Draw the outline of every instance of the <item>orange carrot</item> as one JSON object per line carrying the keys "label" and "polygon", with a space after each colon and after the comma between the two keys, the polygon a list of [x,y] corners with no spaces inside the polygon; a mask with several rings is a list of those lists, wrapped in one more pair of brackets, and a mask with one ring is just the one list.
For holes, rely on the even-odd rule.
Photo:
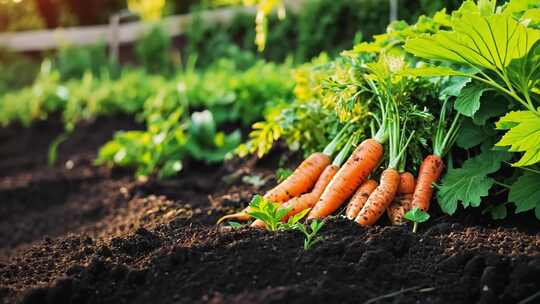
{"label": "orange carrot", "polygon": [[413,193],[415,188],[416,182],[413,174],[409,172],[404,172],[400,174],[400,183],[398,189],[398,193],[409,194],[409,193]]}
{"label": "orange carrot", "polygon": [[218,219],[217,224],[219,224],[227,220],[247,221],[252,217],[247,213],[250,211],[249,205],[241,211],[233,214],[226,215]]}
{"label": "orange carrot", "polygon": [[268,191],[264,196],[264,198],[272,202],[279,203],[286,202],[292,198],[309,191],[314,185],[325,168],[330,164],[331,160],[327,154],[321,153],[314,153],[301,163],[299,167],[286,179],[274,188]]}
{"label": "orange carrot", "polygon": [[394,225],[399,225],[403,223],[403,219],[406,212],[412,209],[412,198],[415,187],[415,180],[413,175],[409,172],[405,172],[400,174],[400,183],[397,191],[396,196],[393,201],[387,209],[387,213],[391,223]]}
{"label": "orange carrot", "polygon": [[[299,196],[292,199],[283,204],[281,208],[287,209],[291,208],[289,212],[281,221],[287,221],[291,217],[297,214],[306,209],[311,208],[316,204],[322,193],[331,180],[339,169],[339,166],[331,164],[333,165],[328,165],[319,178],[312,191]],[[255,220],[251,225],[251,227],[258,228],[265,228],[264,222],[260,220]]]}
{"label": "orange carrot", "polygon": [[351,199],[347,207],[346,212],[346,217],[351,220],[354,220],[359,212],[362,208],[368,199],[370,195],[378,185],[377,181],[372,180],[368,180],[360,186]]}
{"label": "orange carrot", "polygon": [[324,191],[319,200],[315,206],[308,215],[308,219],[319,218],[325,217],[339,208],[355,191],[360,185],[366,181],[369,175],[375,168],[382,157],[383,151],[383,147],[380,142],[374,139],[367,139],[362,142],[355,150],[346,162],[336,174],[328,186]]}
{"label": "orange carrot", "polygon": [[[264,198],[273,202],[283,203],[298,195],[308,191],[319,178],[324,169],[328,166],[332,154],[349,131],[350,125],[347,124],[325,148],[322,153],[314,153],[302,162],[292,174],[285,180],[265,194]],[[249,206],[241,211],[233,214],[222,217],[217,221],[217,225],[226,220],[233,219],[241,221],[247,221],[252,217],[248,214],[251,210]]]}
{"label": "orange carrot", "polygon": [[321,196],[327,186],[339,170],[339,166],[335,165],[329,165],[321,175],[321,176],[310,193],[301,196],[297,198],[290,200],[282,206],[285,208],[293,207],[285,217],[284,220],[286,220],[290,217],[295,215],[300,212],[308,208],[312,208],[317,202]]}
{"label": "orange carrot", "polygon": [[417,207],[426,212],[429,208],[430,204],[433,193],[433,184],[438,181],[443,170],[444,164],[440,156],[434,155],[428,155],[423,161],[421,165],[419,170],[417,184],[415,188],[413,197],[412,206]]}
{"label": "orange carrot", "polygon": [[407,194],[397,194],[394,200],[388,208],[387,213],[390,221],[392,225],[400,225],[404,223],[403,219],[405,214],[412,208],[412,200],[413,196],[412,192]]}
{"label": "orange carrot", "polygon": [[357,216],[355,221],[359,224],[365,226],[373,225],[380,217],[390,204],[394,198],[400,183],[400,176],[398,171],[391,167],[383,171],[381,175],[380,184],[372,193],[362,209]]}

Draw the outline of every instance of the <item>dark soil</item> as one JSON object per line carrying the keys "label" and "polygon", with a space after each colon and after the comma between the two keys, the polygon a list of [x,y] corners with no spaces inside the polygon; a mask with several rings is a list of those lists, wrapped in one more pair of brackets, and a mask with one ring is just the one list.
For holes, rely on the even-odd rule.
{"label": "dark soil", "polygon": [[[430,223],[420,226],[420,233],[412,234],[409,227],[391,227],[384,224],[367,229],[338,217],[331,218],[321,232],[325,239],[308,251],[303,250],[303,237],[297,232],[272,233],[245,228],[235,229],[214,226],[217,217],[244,207],[253,193],[262,191],[274,183],[272,173],[277,166],[277,159],[233,161],[221,166],[207,166],[195,163],[188,164],[178,178],[167,181],[142,181],[134,179],[130,172],[92,166],[98,147],[109,138],[114,130],[138,128],[130,119],[103,119],[78,129],[69,140],[60,146],[58,163],[53,168],[46,165],[47,145],[62,131],[59,123],[47,122],[28,129],[14,127],[0,130],[0,303],[336,303],[478,303],[540,303],[540,228],[531,215],[514,216],[501,223],[493,222],[478,212],[464,212],[452,218],[441,215],[435,207]],[[258,175],[268,182],[261,189],[242,181],[242,176]]]}

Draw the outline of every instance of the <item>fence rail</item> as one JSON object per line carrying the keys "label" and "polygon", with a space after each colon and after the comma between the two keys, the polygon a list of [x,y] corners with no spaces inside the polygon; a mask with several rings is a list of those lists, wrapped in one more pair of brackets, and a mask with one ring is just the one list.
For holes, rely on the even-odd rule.
{"label": "fence rail", "polygon": [[[119,17],[111,16],[111,24],[56,29],[7,33],[0,33],[0,47],[15,51],[39,51],[55,49],[67,45],[81,46],[104,42],[109,43],[112,56],[117,54],[119,45],[136,41],[139,37],[150,29],[154,24],[140,21],[119,24]],[[209,25],[230,22],[236,14],[241,13],[255,14],[256,7],[229,7],[202,12],[200,15],[205,25]],[[172,38],[186,33],[194,17],[192,13],[167,17],[160,21],[167,32]],[[299,11],[306,0],[283,0],[289,11]],[[397,19],[397,0],[387,0],[389,5],[390,21]]]}
{"label": "fence rail", "polygon": [[[136,40],[152,26],[152,23],[139,21],[120,24],[112,22],[106,25],[86,26],[81,27],[61,28],[50,30],[28,31],[24,32],[0,33],[0,47],[16,51],[41,51],[45,50],[56,49],[64,45],[76,45],[80,46],[94,44],[100,42],[106,42],[113,46],[132,42]],[[237,13],[245,13],[254,14],[256,10],[255,7],[230,7],[212,10],[199,13],[205,25],[230,22]],[[194,17],[193,14],[186,14],[167,17],[160,21],[165,29],[172,38],[185,33],[190,25]],[[286,0],[285,2],[290,10],[296,10],[300,8],[301,0]]]}

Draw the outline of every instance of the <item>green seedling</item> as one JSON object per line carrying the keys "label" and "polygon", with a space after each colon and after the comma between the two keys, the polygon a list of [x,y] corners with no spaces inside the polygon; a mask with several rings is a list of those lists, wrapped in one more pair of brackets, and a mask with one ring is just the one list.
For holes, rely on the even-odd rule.
{"label": "green seedling", "polygon": [[[317,235],[320,230],[324,225],[325,222],[322,220],[313,220],[310,225],[306,225],[300,224],[296,225],[296,228],[301,231],[304,235],[305,236],[304,243],[304,250],[308,250],[313,247],[316,243],[323,241],[325,239],[321,236],[317,236]],[[308,227],[309,229],[311,231],[308,231]]]}
{"label": "green seedling", "polygon": [[266,224],[266,228],[270,231],[275,231],[282,230],[283,224],[281,221],[287,214],[291,210],[288,208],[280,208],[280,204],[278,203],[271,202],[259,195],[255,195],[249,205],[251,210],[247,213],[254,218],[262,221]]}
{"label": "green seedling", "polygon": [[407,212],[404,216],[404,218],[412,222],[413,222],[413,233],[416,233],[419,222],[420,223],[427,222],[425,221],[429,220],[430,216],[428,213],[417,207],[415,207]]}
{"label": "green seedling", "polygon": [[282,208],[279,203],[274,203],[264,199],[261,195],[256,195],[249,204],[251,211],[247,213],[255,218],[264,222],[268,231],[275,231],[296,230],[298,225],[301,225],[299,221],[307,215],[310,210],[309,208],[291,217],[285,222],[282,221],[292,208]]}

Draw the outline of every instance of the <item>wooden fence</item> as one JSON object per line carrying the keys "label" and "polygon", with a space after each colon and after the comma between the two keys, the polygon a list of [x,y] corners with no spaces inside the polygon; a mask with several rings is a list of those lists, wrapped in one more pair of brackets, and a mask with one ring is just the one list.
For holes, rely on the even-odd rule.
{"label": "wooden fence", "polygon": [[[110,17],[110,23],[105,25],[64,28],[49,30],[30,31],[7,33],[0,33],[0,47],[15,51],[40,51],[54,49],[67,45],[73,45],[78,46],[94,44],[101,42],[107,42],[110,46],[111,56],[116,57],[120,45],[133,42],[152,27],[152,23],[138,21],[134,22],[120,23],[121,15],[115,15]],[[230,7],[202,12],[200,16],[205,24],[227,23],[231,21],[235,15],[242,12],[252,14],[256,11],[255,7]],[[194,17],[193,15],[187,14],[167,17],[160,21],[171,37],[179,36],[187,31]],[[302,2],[307,0],[284,0],[288,9],[294,11],[301,10]],[[397,0],[389,0],[390,20],[397,19]]]}

